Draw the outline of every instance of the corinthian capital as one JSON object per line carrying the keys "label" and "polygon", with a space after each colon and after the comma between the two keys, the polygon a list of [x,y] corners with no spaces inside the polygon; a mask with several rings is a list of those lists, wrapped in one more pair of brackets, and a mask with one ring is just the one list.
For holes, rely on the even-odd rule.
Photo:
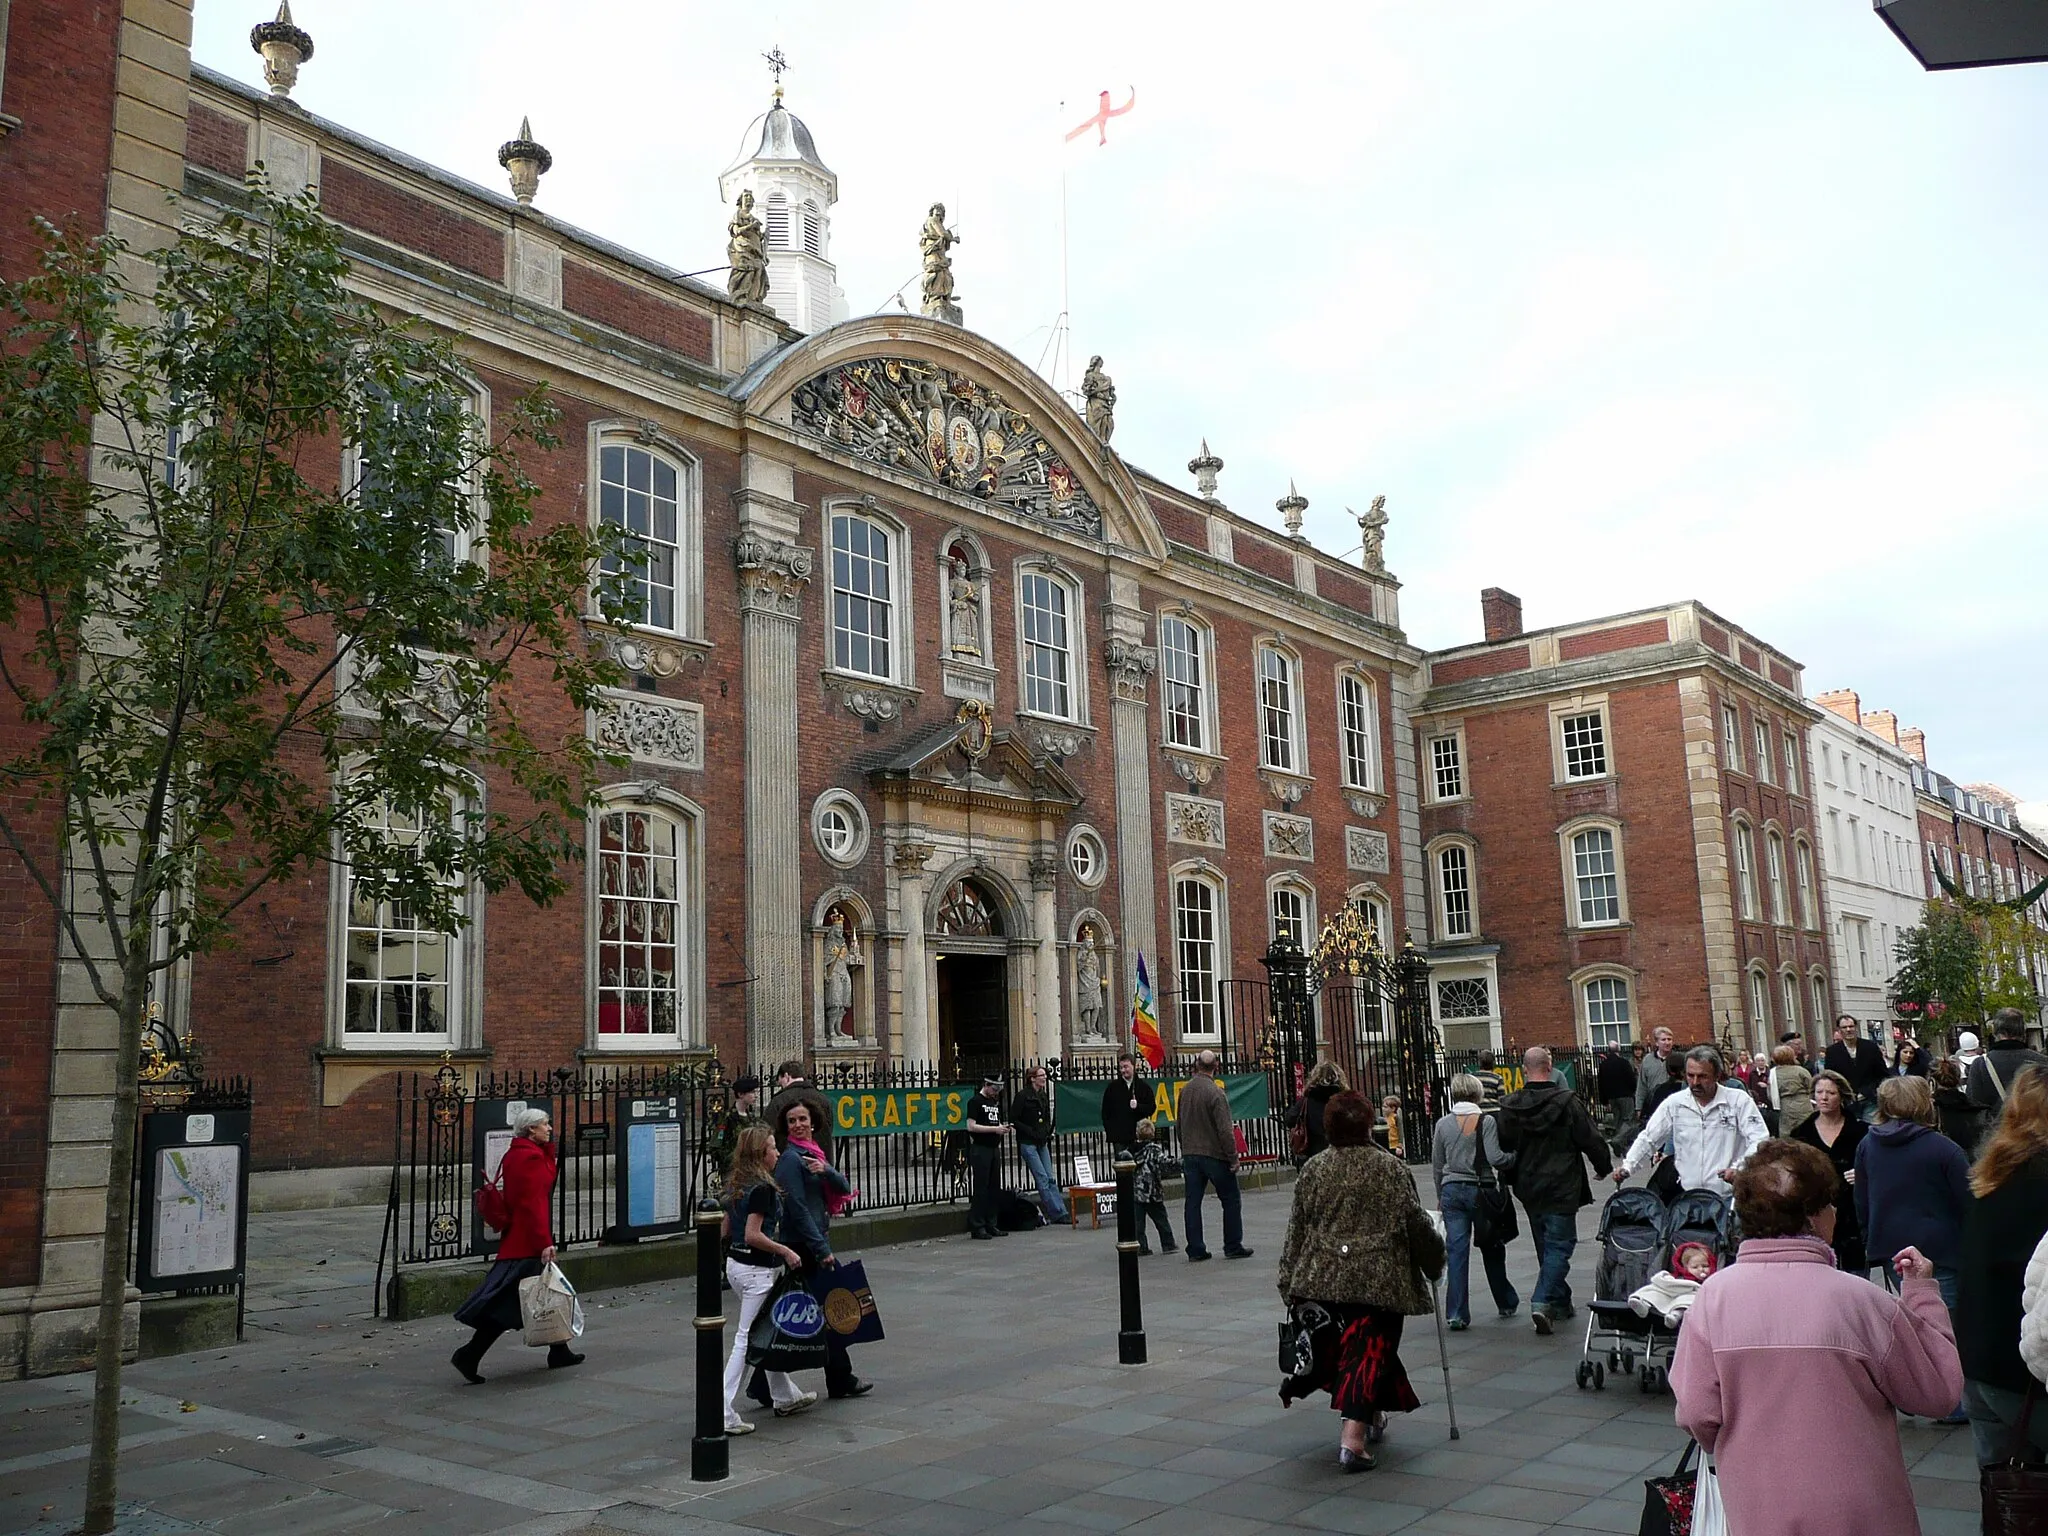
{"label": "corinthian capital", "polygon": [[926,865],[936,851],[934,845],[928,842],[916,840],[905,840],[895,844],[891,851],[891,859],[899,876],[907,879],[922,878]]}
{"label": "corinthian capital", "polygon": [[799,611],[803,587],[812,579],[813,551],[806,547],[778,542],[753,533],[743,533],[735,543],[734,556],[740,575],[742,610],[795,617]]}
{"label": "corinthian capital", "polygon": [[1147,695],[1148,681],[1157,668],[1157,650],[1113,635],[1106,640],[1104,647],[1105,663],[1111,676],[1115,698],[1143,702]]}

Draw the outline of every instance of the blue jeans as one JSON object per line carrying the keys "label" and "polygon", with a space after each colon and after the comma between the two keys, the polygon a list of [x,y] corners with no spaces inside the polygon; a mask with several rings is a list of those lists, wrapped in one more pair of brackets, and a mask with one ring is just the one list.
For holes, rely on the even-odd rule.
{"label": "blue jeans", "polygon": [[[2026,1401],[2026,1393],[1973,1380],[1965,1380],[1963,1404],[1969,1417],[1975,1452],[1980,1467],[2003,1463],[2012,1451]],[[2028,1426],[2028,1437],[2035,1452],[2048,1456],[2048,1415],[2037,1401]]]}
{"label": "blue jeans", "polygon": [[1576,1240],[1576,1213],[1537,1214],[1524,1207],[1539,1263],[1539,1275],[1531,1300],[1532,1310],[1541,1307],[1554,1314],[1569,1313],[1573,1307],[1568,1275]]}
{"label": "blue jeans", "polygon": [[1060,1189],[1052,1173],[1047,1148],[1019,1141],[1019,1150],[1026,1167],[1035,1181],[1046,1217],[1052,1221],[1067,1221],[1068,1215]]}
{"label": "blue jeans", "polygon": [[1184,1222],[1186,1228],[1185,1247],[1191,1259],[1207,1253],[1203,1232],[1201,1206],[1205,1188],[1214,1185],[1223,1213],[1225,1253],[1241,1252],[1244,1248],[1240,1192],[1235,1169],[1221,1159],[1191,1154],[1183,1157],[1185,1185]]}
{"label": "blue jeans", "polygon": [[[1448,1254],[1445,1305],[1448,1321],[1469,1323],[1469,1253],[1479,1187],[1471,1182],[1446,1182],[1438,1200],[1445,1223]],[[1520,1297],[1507,1277],[1504,1246],[1480,1249],[1486,1276],[1497,1309],[1505,1314],[1519,1308]]]}

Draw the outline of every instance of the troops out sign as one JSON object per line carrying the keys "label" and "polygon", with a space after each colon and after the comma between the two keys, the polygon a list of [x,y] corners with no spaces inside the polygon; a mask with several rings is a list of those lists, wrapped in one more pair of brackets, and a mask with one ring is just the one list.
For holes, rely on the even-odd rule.
{"label": "troops out sign", "polygon": [[[1055,1125],[1063,1132],[1102,1131],[1101,1109],[1107,1082],[1062,1082],[1056,1085]],[[1262,1119],[1269,1113],[1270,1103],[1267,1077],[1262,1074],[1227,1075],[1219,1080],[1227,1093],[1232,1120]],[[1155,1082],[1153,1119],[1163,1124],[1176,1121],[1180,1095],[1189,1078],[1173,1078]]]}

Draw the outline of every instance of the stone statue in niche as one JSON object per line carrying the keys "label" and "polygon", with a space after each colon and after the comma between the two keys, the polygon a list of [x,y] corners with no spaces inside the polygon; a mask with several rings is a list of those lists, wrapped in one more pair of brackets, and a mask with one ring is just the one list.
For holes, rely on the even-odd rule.
{"label": "stone statue in niche", "polygon": [[732,299],[737,303],[760,304],[765,301],[768,285],[764,228],[754,214],[754,197],[751,190],[741,190],[736,201],[736,210],[728,228],[729,236],[728,257],[729,261],[728,290]]}
{"label": "stone statue in niche", "polygon": [[1107,1010],[1103,982],[1103,968],[1094,925],[1084,924],[1077,935],[1078,945],[1075,956],[1075,1007],[1080,1039],[1104,1039],[1103,1024]]}
{"label": "stone statue in niche", "polygon": [[922,313],[956,324],[961,322],[962,312],[956,300],[950,252],[951,245],[959,243],[960,235],[945,226],[945,207],[943,203],[933,203],[920,233],[920,248],[922,263]]}
{"label": "stone statue in niche", "polygon": [[983,653],[980,644],[980,594],[967,560],[956,552],[949,556],[949,611],[950,650],[954,656],[981,660]]}
{"label": "stone statue in niche", "polygon": [[851,920],[842,907],[835,905],[826,913],[823,977],[825,1031],[828,1038],[853,1038],[853,969],[864,963],[857,936]]}
{"label": "stone statue in niche", "polygon": [[1114,409],[1117,397],[1113,382],[1103,369],[1103,357],[1096,355],[1091,358],[1082,382],[1086,425],[1104,445],[1110,441],[1114,428]]}

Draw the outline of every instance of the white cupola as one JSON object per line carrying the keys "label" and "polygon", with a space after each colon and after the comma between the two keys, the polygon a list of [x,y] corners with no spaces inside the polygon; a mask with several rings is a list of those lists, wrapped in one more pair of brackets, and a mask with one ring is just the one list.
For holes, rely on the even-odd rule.
{"label": "white cupola", "polygon": [[807,126],[784,108],[779,84],[770,110],[750,125],[742,141],[740,158],[718,179],[722,198],[730,207],[743,189],[754,193],[755,215],[764,226],[768,279],[767,303],[781,319],[798,330],[813,334],[847,318],[847,305],[830,256],[830,211],[837,199],[837,178],[820,160]]}

